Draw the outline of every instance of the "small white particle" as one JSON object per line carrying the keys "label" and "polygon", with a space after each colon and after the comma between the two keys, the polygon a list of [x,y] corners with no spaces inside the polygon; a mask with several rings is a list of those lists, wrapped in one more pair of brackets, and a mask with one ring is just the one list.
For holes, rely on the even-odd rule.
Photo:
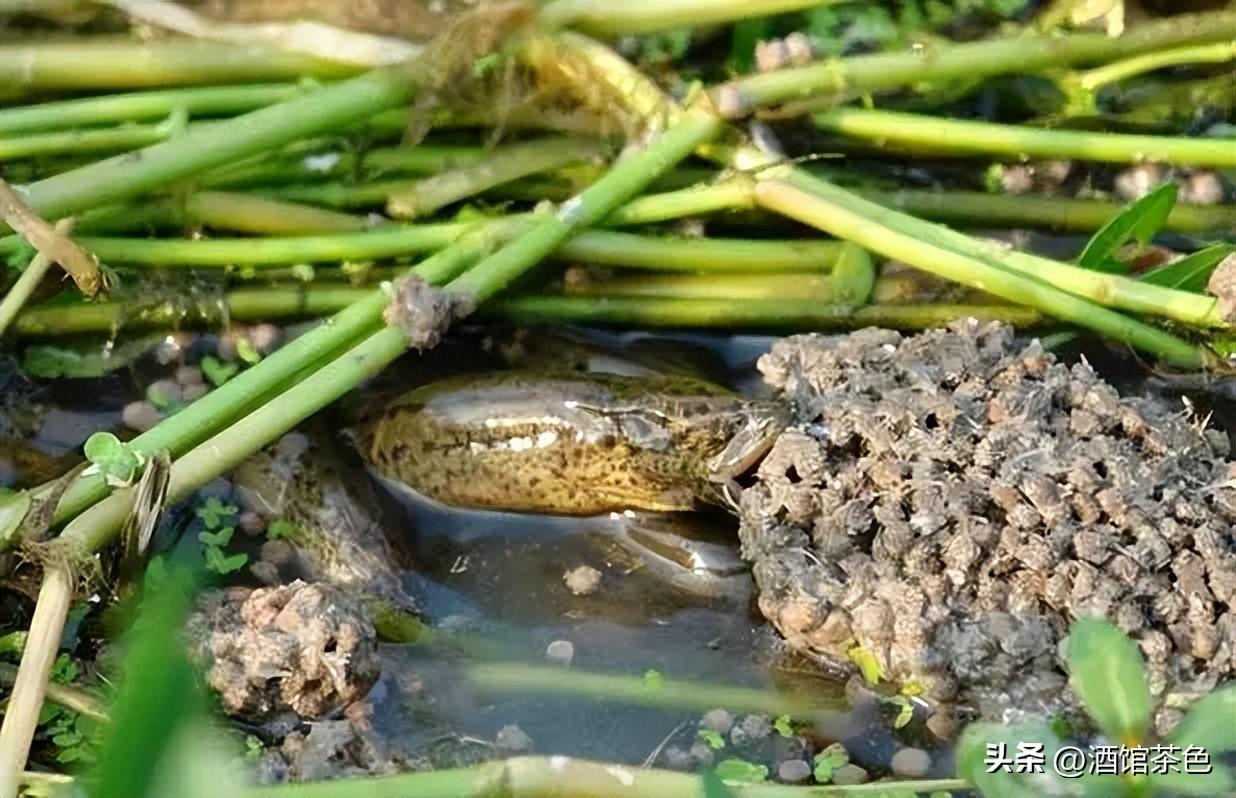
{"label": "small white particle", "polygon": [[558,211],[557,215],[560,221],[572,225],[578,223],[582,217],[583,205],[581,198],[577,196],[572,198],[561,205]]}
{"label": "small white particle", "polygon": [[302,165],[309,171],[319,174],[329,173],[341,160],[341,154],[336,152],[306,156],[302,161]]}
{"label": "small white particle", "polygon": [[550,757],[549,762],[551,770],[557,773],[560,773],[565,770],[570,761],[568,757],[558,755]]}
{"label": "small white particle", "polygon": [[557,440],[558,436],[556,432],[552,431],[541,432],[537,437],[536,442],[537,448],[546,448],[553,445]]}

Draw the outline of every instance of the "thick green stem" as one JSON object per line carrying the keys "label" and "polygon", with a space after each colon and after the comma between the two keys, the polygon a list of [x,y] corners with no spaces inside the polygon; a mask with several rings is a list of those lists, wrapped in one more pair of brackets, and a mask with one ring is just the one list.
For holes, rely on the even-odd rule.
{"label": "thick green stem", "polygon": [[1231,140],[1138,135],[1068,130],[1052,130],[859,108],[837,108],[814,115],[815,125],[832,132],[885,144],[928,148],[934,153],[956,155],[1001,156],[1017,160],[1028,158],[1060,158],[1122,163],[1162,162],[1185,166],[1236,167],[1236,147]]}
{"label": "thick green stem", "polygon": [[1236,36],[1236,11],[1177,16],[1133,28],[1118,38],[1098,33],[1049,34],[1003,38],[948,46],[929,46],[915,51],[863,55],[739,78],[712,90],[719,107],[728,115],[739,116],[759,107],[820,95],[839,95],[851,92],[877,92],[925,83],[1015,73],[1028,73],[1067,66],[1096,63],[1137,55],[1148,51],[1230,39]]}
{"label": "thick green stem", "polygon": [[167,140],[175,130],[174,126],[166,124],[152,125],[127,125],[114,128],[81,130],[50,133],[24,134],[17,137],[0,139],[0,162],[64,153],[112,152],[139,148]]}
{"label": "thick green stem", "polygon": [[667,30],[723,24],[740,20],[786,13],[821,5],[824,0],[674,0],[670,2],[659,0],[555,0],[540,10],[539,21],[546,27],[571,27],[598,36],[613,36],[632,35]]}
{"label": "thick green stem", "polygon": [[[774,300],[794,302],[812,302],[841,305],[851,301],[840,296],[836,286],[837,274],[785,273],[750,274],[671,274],[663,275],[619,273],[613,276],[594,276],[586,269],[571,269],[567,273],[563,288],[564,294],[570,297],[696,299],[741,301],[748,300]],[[957,295],[956,287],[923,273],[907,271],[877,278],[871,288],[870,302],[892,304],[923,304],[943,301],[943,297]],[[988,304],[995,298],[976,294],[972,303],[969,297],[961,301],[966,304]],[[272,298],[271,305],[277,309],[285,306],[287,299]],[[860,299],[851,304],[860,304],[865,300]]]}
{"label": "thick green stem", "polygon": [[640,192],[658,176],[688,156],[698,146],[716,136],[723,126],[719,119],[706,112],[690,112],[642,149],[624,158],[604,176],[581,194],[562,204],[554,213],[536,217],[531,227],[513,242],[481,262],[450,287],[452,291],[466,293],[482,301],[503,288],[532,265],[539,262],[586,228],[596,224]]}
{"label": "thick green stem", "polygon": [[27,301],[34,292],[53,265],[52,261],[44,254],[40,252],[35,255],[20,276],[0,302],[0,337],[2,337]]}
{"label": "thick green stem", "polygon": [[[1104,200],[1032,195],[1012,195],[965,191],[906,189],[887,191],[877,189],[855,188],[854,193],[877,204],[922,217],[977,227],[1042,227],[1071,232],[1094,232],[1124,210],[1124,204]],[[1205,206],[1176,204],[1165,223],[1165,230],[1199,233],[1236,233],[1236,217],[1230,206]]]}
{"label": "thick green stem", "polygon": [[1139,55],[1086,71],[1073,76],[1077,84],[1086,90],[1095,91],[1104,86],[1155,70],[1183,65],[1223,63],[1236,59],[1236,40],[1231,41],[1176,48]]}
{"label": "thick green stem", "polygon": [[627,233],[591,231],[577,237],[557,251],[554,257],[596,264],[665,271],[751,274],[765,272],[829,272],[845,246],[842,242],[811,240],[760,240],[709,238],[678,238],[641,236]]}
{"label": "thick green stem", "polygon": [[784,714],[800,718],[811,718],[821,710],[844,710],[847,703],[839,690],[829,695],[791,695],[763,689],[668,679],[654,689],[640,676],[591,672],[577,669],[564,670],[558,667],[504,662],[470,666],[463,676],[474,689],[490,693],[534,693],[704,712],[720,707],[737,713]]}
{"label": "thick green stem", "polygon": [[1000,268],[1014,270],[1100,304],[1131,311],[1167,317],[1196,327],[1226,326],[1219,315],[1214,297],[1152,285],[1122,276],[1084,269],[1027,253],[1018,252],[1002,245],[980,241],[962,233],[885,208],[799,170],[791,170],[785,180],[798,188],[841,205],[851,212],[920,240]]}
{"label": "thick green stem", "polygon": [[0,109],[0,134],[104,125],[110,123],[125,123],[164,118],[179,110],[192,117],[197,116],[227,115],[249,111],[293,98],[306,91],[308,87],[300,84],[262,84],[258,85],[220,86],[126,93],[79,99],[47,102],[29,106]]}
{"label": "thick green stem", "polygon": [[26,200],[33,209],[48,218],[57,218],[155,189],[179,179],[310,136],[347,125],[351,121],[410,100],[424,76],[422,58],[406,64],[372,71],[366,75],[309,92],[301,96],[211,125],[192,129],[171,141],[76,169],[35,183],[26,188]]}
{"label": "thick green stem", "polygon": [[757,201],[764,207],[841,238],[852,241],[887,257],[897,259],[942,277],[986,292],[1121,341],[1182,367],[1199,369],[1207,362],[1202,350],[1186,341],[1161,330],[1063,291],[1037,279],[998,267],[900,231],[784,180],[764,179],[756,187]]}
{"label": "thick green stem", "polygon": [[[246,194],[219,192],[199,192],[187,195],[179,208],[168,208],[185,221],[217,229],[271,236],[307,235],[324,232],[358,232],[370,229],[373,225],[366,218],[295,203],[287,202]],[[168,204],[175,204],[177,200],[171,199]]]}
{"label": "thick green stem", "polygon": [[6,44],[0,51],[0,85],[31,91],[66,90],[97,91],[264,81],[295,80],[305,76],[333,78],[355,75],[357,68],[269,47],[242,47],[202,41],[171,39],[141,43],[123,38],[30,44]]}
{"label": "thick green stem", "polygon": [[1043,317],[1031,309],[1004,305],[882,305],[824,304],[815,299],[679,299],[633,297],[580,297],[522,296],[499,301],[484,310],[487,314],[504,318],[519,324],[552,324],[556,323],[603,324],[637,327],[668,327],[722,329],[761,329],[787,331],[850,330],[873,326],[910,330],[938,328],[962,318],[1001,321],[1020,327],[1033,327],[1043,323]]}
{"label": "thick green stem", "polygon": [[[421,772],[386,777],[253,787],[243,793],[242,798],[463,798],[662,798],[697,798],[705,793],[699,776],[670,771],[594,762],[559,756],[547,757],[524,757],[486,763],[466,769]],[[872,798],[894,794],[946,793],[969,789],[967,781],[957,779],[882,781],[843,787],[821,786],[798,786],[768,783],[727,783],[728,794],[736,798]]]}
{"label": "thick green stem", "polygon": [[595,141],[575,138],[556,138],[514,143],[498,147],[478,161],[419,180],[404,184],[388,195],[387,212],[396,218],[416,218],[430,216],[446,205],[480,194],[497,186],[528,176],[561,168],[575,162],[595,159],[604,155],[607,148]]}

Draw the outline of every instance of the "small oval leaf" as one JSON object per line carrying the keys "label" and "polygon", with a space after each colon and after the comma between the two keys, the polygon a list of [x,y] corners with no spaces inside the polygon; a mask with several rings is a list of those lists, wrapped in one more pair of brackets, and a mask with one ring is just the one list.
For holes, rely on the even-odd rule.
{"label": "small oval leaf", "polygon": [[1127,745],[1134,745],[1143,740],[1151,719],[1150,696],[1144,670],[1144,662],[1137,645],[1118,628],[1105,619],[1089,618],[1077,621],[1070,629],[1067,652],[1071,686],[1085,705],[1101,731],[1111,739]]}

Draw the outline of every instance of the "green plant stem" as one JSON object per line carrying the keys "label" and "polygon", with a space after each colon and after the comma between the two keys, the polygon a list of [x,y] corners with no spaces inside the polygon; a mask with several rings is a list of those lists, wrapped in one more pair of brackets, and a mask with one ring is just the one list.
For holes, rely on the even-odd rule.
{"label": "green plant stem", "polygon": [[806,719],[814,717],[819,710],[844,711],[846,703],[839,690],[827,696],[794,695],[763,689],[671,679],[658,680],[659,684],[652,688],[642,676],[591,672],[574,668],[566,670],[559,667],[511,662],[497,662],[468,666],[463,677],[472,688],[490,694],[546,694],[603,701],[705,712],[720,707],[736,713],[783,715]]}
{"label": "green plant stem", "polygon": [[[725,300],[775,300],[793,303],[810,301],[826,304],[844,304],[834,286],[835,274],[787,273],[740,274],[669,274],[663,275],[618,273],[613,276],[592,276],[587,269],[570,269],[564,281],[563,294],[572,297],[694,299]],[[913,304],[945,301],[941,297],[956,292],[951,284],[939,281],[927,286],[918,274],[901,274],[878,277],[871,289],[871,302],[887,304]],[[271,302],[274,308],[285,307],[287,299]],[[994,297],[976,297],[976,302],[991,303]],[[968,297],[964,303],[972,304]]]}
{"label": "green plant stem", "polygon": [[411,99],[424,75],[424,57],[399,66],[375,70],[356,78],[327,86],[286,101],[207,126],[192,128],[173,140],[57,175],[25,187],[27,204],[46,218],[57,218],[158,188],[182,178],[310,136],[343,126],[354,120]]}
{"label": "green plant stem", "polygon": [[547,28],[570,27],[598,36],[634,35],[659,31],[724,24],[740,20],[792,12],[820,5],[823,0],[674,0],[668,3],[661,0],[625,0],[619,3],[608,0],[555,0],[542,8],[538,20]]}
{"label": "green plant stem", "polygon": [[0,160],[7,161],[64,153],[112,152],[143,147],[169,139],[175,127],[165,124],[152,125],[126,125],[114,128],[79,130],[50,133],[24,134],[18,137],[0,139]]}
{"label": "green plant stem", "polygon": [[[204,225],[211,228],[269,236],[284,236],[307,235],[324,232],[358,232],[370,229],[373,225],[366,218],[300,204],[276,200],[249,194],[203,191],[187,195],[177,208],[169,208],[170,214],[188,223]],[[171,199],[168,204],[174,206],[177,200]]]}
{"label": "green plant stem", "polygon": [[123,38],[101,40],[79,39],[74,41],[23,45],[10,43],[0,50],[0,85],[31,91],[67,90],[80,91],[98,91],[247,82],[293,80],[303,77],[334,78],[354,75],[358,70],[354,67],[269,47],[231,46],[214,42],[172,39],[142,43]]}
{"label": "green plant stem", "polygon": [[[388,225],[367,232],[262,238],[166,239],[78,237],[77,242],[105,261],[112,263],[205,267],[261,266],[340,261],[361,261],[404,256],[439,250],[473,227],[469,222],[417,225]],[[786,241],[648,236],[595,230],[581,233],[550,254],[559,259],[668,271],[727,272],[778,271],[818,271],[830,269],[843,245],[829,241]],[[518,218],[541,224],[546,218],[539,214],[497,218],[492,224],[503,225]],[[322,224],[336,224],[334,220],[322,218]]]}
{"label": "green plant stem", "polygon": [[192,117],[237,114],[294,98],[309,88],[299,84],[260,84],[253,85],[219,86],[137,92],[41,103],[20,107],[0,109],[0,134],[104,125],[110,123],[124,123],[166,118],[174,112],[181,111]]}
{"label": "green plant stem", "polygon": [[37,288],[54,264],[41,252],[36,253],[20,276],[0,302],[0,337],[2,337],[27,301]]}
{"label": "green plant stem", "polygon": [[479,301],[487,299],[532,265],[542,260],[587,227],[597,224],[621,205],[640,193],[650,182],[691,154],[694,149],[719,134],[723,126],[720,120],[710,113],[695,111],[686,114],[642,149],[623,158],[603,177],[579,195],[564,203],[552,214],[538,215],[528,230],[502,249],[485,259],[449,287],[454,293],[465,293]]}
{"label": "green plant stem", "polygon": [[711,90],[716,101],[727,115],[740,116],[756,108],[819,95],[876,92],[925,83],[1016,73],[1028,73],[1067,66],[1106,62],[1161,49],[1226,40],[1236,37],[1236,12],[1218,12],[1177,16],[1137,26],[1114,38],[1098,33],[1049,34],[1011,37],[946,46],[928,46],[918,51],[862,55],[738,78]]}
{"label": "green plant stem", "polygon": [[[374,778],[253,787],[243,792],[243,798],[426,798],[565,798],[697,798],[704,793],[699,776],[656,769],[593,762],[565,757],[520,757],[478,765],[473,768],[424,772]],[[956,779],[886,781],[851,786],[798,786],[769,783],[727,783],[728,794],[738,798],[878,798],[899,791],[909,794],[947,792],[969,789],[967,781]]]}
{"label": "green plant stem", "polygon": [[1175,48],[1142,54],[1079,73],[1073,78],[1085,90],[1094,91],[1104,86],[1155,70],[1183,65],[1225,63],[1236,58],[1236,40],[1225,42]]}
{"label": "green plant stem", "polygon": [[[588,224],[605,217],[648,185],[654,178],[686,157],[697,145],[718,132],[722,124],[712,115],[694,114],[660,135],[642,150],[623,159],[607,175],[552,216],[527,223],[523,218],[504,223],[524,232],[511,243],[480,261],[470,272],[456,279],[452,278],[489,245],[491,235],[509,235],[508,229],[489,229],[462,238],[415,268],[414,272],[433,285],[452,279],[447,289],[479,303],[494,294]],[[334,317],[331,322],[312,330],[129,443],[137,451],[147,456],[166,448],[175,456],[205,439],[305,371],[333,357],[379,325],[388,298],[378,290]],[[71,485],[56,507],[55,523],[74,516],[107,493],[102,479],[84,477]],[[406,349],[403,333],[389,327],[371,338],[375,352],[361,352],[359,359],[368,367],[391,351],[388,333],[395,332]],[[112,516],[104,515],[100,525],[90,521],[81,522],[99,544],[113,533]],[[283,406],[285,395],[267,404],[219,434],[229,434],[255,415]],[[47,496],[47,486],[35,490],[38,495]],[[0,540],[0,550],[16,542]],[[306,383],[319,376],[320,370],[305,378]],[[73,520],[73,524],[85,518],[94,508]]]}
{"label": "green plant stem", "polygon": [[[49,682],[46,687],[46,698],[66,708],[102,723],[110,723],[110,718],[104,701],[90,692],[73,686],[56,682]],[[16,677],[18,667],[5,663],[0,663],[0,684],[7,688],[11,688]]]}
{"label": "green plant stem", "polygon": [[1084,269],[975,239],[962,233],[885,208],[799,170],[790,170],[785,179],[797,188],[843,206],[850,211],[922,241],[1001,268],[1014,270],[1073,294],[1107,306],[1170,318],[1193,326],[1208,327],[1224,326],[1214,297],[1152,285],[1131,278]]}
{"label": "green plant stem", "polygon": [[387,147],[370,150],[360,157],[355,153],[333,149],[289,156],[284,153],[227,167],[201,177],[198,185],[215,188],[231,188],[303,182],[320,182],[325,178],[351,175],[358,170],[369,176],[393,175],[427,175],[475,162],[485,157],[485,149],[478,146],[421,143],[415,147]]}
{"label": "green plant stem", "polygon": [[1043,316],[1028,308],[1004,305],[947,305],[943,304],[885,305],[822,304],[818,299],[690,299],[611,296],[607,297],[520,296],[498,301],[485,309],[486,315],[499,316],[519,324],[552,324],[556,323],[601,324],[637,327],[663,327],[729,329],[762,329],[786,331],[850,330],[873,326],[912,330],[936,328],[960,319],[973,317],[985,321],[1003,321],[1018,327],[1033,327],[1044,323]]}
{"label": "green plant stem", "polygon": [[[1159,329],[1073,295],[1032,277],[998,267],[882,224],[876,217],[868,217],[785,180],[765,178],[756,187],[757,201],[764,207],[841,238],[852,241],[887,257],[897,259],[945,278],[972,287],[1123,342],[1185,368],[1198,369],[1207,362],[1202,350],[1186,341]],[[791,179],[801,182],[800,175],[791,173]]]}
{"label": "green plant stem", "polygon": [[484,192],[497,186],[531,175],[555,170],[576,162],[601,158],[608,149],[597,141],[575,138],[549,138],[503,145],[492,150],[482,159],[404,185],[388,194],[387,211],[392,217],[409,219],[430,216],[443,207]]}
{"label": "green plant stem", "polygon": [[[970,191],[905,189],[889,191],[859,187],[852,190],[855,194],[880,205],[918,216],[965,225],[991,227],[1041,227],[1070,232],[1094,232],[1122,211],[1124,204],[1105,200],[1033,195],[1009,195]],[[1179,232],[1206,233],[1236,233],[1236,214],[1227,206],[1206,206],[1178,204],[1172,209],[1164,229]]]}
{"label": "green plant stem", "polygon": [[1184,166],[1236,167],[1236,148],[1230,140],[1138,135],[1068,130],[1050,130],[1023,126],[940,118],[934,116],[855,108],[836,108],[812,116],[815,125],[828,131],[883,144],[930,148],[932,152],[954,155],[998,156],[1014,159],[1035,158],[1058,158],[1123,163],[1161,162]]}

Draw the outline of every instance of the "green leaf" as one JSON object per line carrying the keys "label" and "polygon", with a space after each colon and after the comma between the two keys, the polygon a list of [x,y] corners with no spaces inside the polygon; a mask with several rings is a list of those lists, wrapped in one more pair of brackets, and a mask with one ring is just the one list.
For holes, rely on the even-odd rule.
{"label": "green leaf", "polygon": [[216,529],[222,526],[239,512],[238,508],[234,505],[225,503],[214,496],[210,496],[196,509],[196,514],[203,522],[208,529]]}
{"label": "green leaf", "polygon": [[869,686],[876,686],[884,676],[883,668],[874,654],[859,645],[853,645],[847,652],[849,658],[859,669],[864,679]]}
{"label": "green leaf", "polygon": [[1212,773],[1151,774],[1151,783],[1165,793],[1206,796],[1230,794],[1236,789],[1236,777],[1223,761],[1236,751],[1236,685],[1229,684],[1216,690],[1192,706],[1169,738],[1169,742],[1182,750],[1200,748],[1206,752],[1212,767]]}
{"label": "green leaf", "polygon": [[774,721],[773,726],[774,730],[781,736],[785,738],[792,738],[795,734],[791,719],[788,715],[783,714],[778,716]]}
{"label": "green leaf", "polygon": [[697,738],[704,742],[713,750],[722,750],[726,745],[725,739],[719,733],[712,729],[702,728],[697,731]]}
{"label": "green leaf", "polygon": [[108,482],[114,485],[128,485],[132,483],[142,464],[140,456],[127,444],[119,440],[114,434],[107,432],[96,432],[87,439],[83,448],[85,456],[106,478]]}
{"label": "green leaf", "polygon": [[1135,745],[1143,740],[1151,722],[1151,706],[1149,690],[1144,671],[1144,662],[1136,644],[1117,627],[1105,619],[1089,618],[1076,621],[1070,629],[1066,656],[1070,673],[1070,683],[1103,733],[1113,740],[1128,745]]}
{"label": "green leaf", "polygon": [[18,272],[23,272],[33,258],[37,254],[37,250],[23,238],[19,243],[16,249],[5,258],[5,263],[7,267]]}
{"label": "green leaf", "polygon": [[665,685],[665,677],[658,671],[654,669],[650,669],[643,675],[643,687],[648,690],[653,691],[658,691],[664,689]]}
{"label": "green leaf", "polygon": [[769,773],[768,766],[752,763],[739,758],[727,758],[719,763],[715,769],[716,775],[725,781],[749,783],[760,783],[767,780]]}
{"label": "green leaf", "polygon": [[203,531],[197,535],[200,541],[210,546],[225,547],[230,543],[234,533],[234,527],[224,527],[215,532]]}
{"label": "green leaf", "polygon": [[294,522],[284,519],[278,519],[267,526],[266,535],[268,539],[277,540],[283,539],[294,540],[300,535],[300,529]]}
{"label": "green leaf", "polygon": [[183,625],[192,604],[187,578],[178,572],[170,572],[164,590],[143,596],[140,615],[133,626],[125,653],[117,699],[111,710],[112,722],[105,731],[90,791],[91,798],[126,798],[151,795],[150,789],[164,756],[180,730],[192,716],[198,714],[203,703],[181,637]]}
{"label": "green leaf", "polygon": [[222,575],[226,575],[239,570],[248,562],[248,555],[244,553],[239,553],[228,556],[224,555],[222,549],[215,546],[211,546],[206,549],[206,568],[210,571]]}
{"label": "green leaf", "polygon": [[902,695],[898,695],[887,698],[885,702],[898,708],[898,713],[893,723],[894,729],[901,729],[908,725],[914,716],[914,703],[907,697]]}
{"label": "green leaf", "polygon": [[704,772],[701,777],[703,789],[703,794],[704,798],[733,798],[734,794],[724,783],[722,779],[716,772],[710,770]]}
{"label": "green leaf", "polygon": [[[1050,793],[1045,791],[1052,779],[1062,785],[1070,783],[1054,775],[1051,764],[1060,742],[1045,724],[1029,724],[1009,727],[988,723],[974,723],[966,728],[958,744],[956,759],[957,776],[972,783],[985,798],[1037,798]],[[1043,745],[1043,774],[1016,773],[1012,766],[1000,766],[1017,756],[1019,744]]]}
{"label": "green leaf", "polygon": [[757,44],[762,40],[768,38],[770,30],[768,18],[757,18],[738,22],[734,25],[730,50],[729,66],[732,71],[739,74],[746,74],[755,71],[755,52]]}
{"label": "green leaf", "polygon": [[96,378],[128,366],[160,342],[164,336],[148,336],[110,346],[99,343],[77,349],[56,345],[35,345],[27,348],[23,356],[22,369],[28,375],[45,379],[68,378]]}
{"label": "green leaf", "polygon": [[474,61],[473,68],[473,77],[477,79],[483,78],[491,72],[501,61],[501,56],[497,53],[489,53],[479,57]]}
{"label": "green leaf", "polygon": [[212,356],[205,356],[199,365],[207,379],[216,387],[224,384],[239,372],[240,366],[234,363],[226,363]]}
{"label": "green leaf", "polygon": [[1208,246],[1172,263],[1168,263],[1148,271],[1138,277],[1140,281],[1187,291],[1202,292],[1205,288],[1211,275],[1217,266],[1229,255],[1236,252],[1236,245],[1219,243]]}
{"label": "green leaf", "polygon": [[76,679],[79,673],[79,668],[72,656],[67,653],[60,653],[53,663],[50,674],[51,680],[59,683],[66,684],[71,682]]}
{"label": "green leaf", "polygon": [[816,754],[813,760],[813,776],[818,783],[825,784],[830,783],[836,770],[849,763],[850,758],[845,748],[840,743],[835,743],[828,746],[823,750]]}
{"label": "green leaf", "polygon": [[262,358],[262,356],[247,338],[239,337],[236,343],[237,353],[241,360],[250,365],[258,363]]}
{"label": "green leaf", "polygon": [[1115,253],[1132,239],[1144,247],[1162,228],[1176,202],[1179,186],[1169,181],[1131,204],[1099,230],[1088,243],[1079,258],[1079,265],[1085,268],[1101,271],[1127,271],[1126,267],[1114,258]]}
{"label": "green leaf", "polygon": [[19,655],[23,653],[28,637],[28,632],[23,630],[18,630],[6,634],[0,637],[0,655]]}

